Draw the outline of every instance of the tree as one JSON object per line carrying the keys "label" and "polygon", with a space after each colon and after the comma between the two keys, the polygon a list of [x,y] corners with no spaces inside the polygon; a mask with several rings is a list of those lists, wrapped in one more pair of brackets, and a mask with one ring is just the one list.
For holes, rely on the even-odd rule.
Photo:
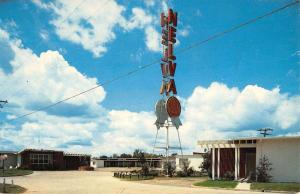
{"label": "tree", "polygon": [[175,174],[176,169],[174,165],[171,165],[173,164],[169,161],[170,162],[165,162],[165,163],[163,167],[164,170],[163,171],[165,175],[167,175],[171,177]]}
{"label": "tree", "polygon": [[272,164],[266,156],[264,155],[263,157],[259,159],[259,164],[257,168],[256,169],[257,177],[257,181],[260,182],[270,182],[271,178],[272,180],[272,175],[271,177],[270,173],[272,169],[272,167],[271,169]]}
{"label": "tree", "polygon": [[140,163],[142,168],[141,171],[142,175],[146,176],[149,175],[149,167],[146,161],[145,154],[144,152],[138,149],[136,149],[133,154],[134,159],[135,158],[139,158],[138,159]]}
{"label": "tree", "polygon": [[183,160],[182,163],[182,169],[181,167],[184,176],[191,176],[194,172],[194,171],[193,167],[189,167],[190,165],[190,161],[186,160]]}
{"label": "tree", "polygon": [[130,154],[122,153],[120,156],[120,158],[132,158],[132,155]]}
{"label": "tree", "polygon": [[210,178],[212,175],[212,171],[211,167],[212,163],[211,158],[211,154],[212,153],[208,152],[204,154],[203,155],[203,161],[201,165],[198,167],[201,168],[201,172],[203,173],[207,173]]}

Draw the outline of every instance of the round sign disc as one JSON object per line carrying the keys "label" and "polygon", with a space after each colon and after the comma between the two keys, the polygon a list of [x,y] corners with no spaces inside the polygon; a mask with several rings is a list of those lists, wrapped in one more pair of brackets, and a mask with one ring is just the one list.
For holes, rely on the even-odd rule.
{"label": "round sign disc", "polygon": [[179,116],[181,112],[181,106],[179,100],[174,96],[172,96],[168,98],[166,104],[166,108],[169,116],[172,117],[179,117]]}

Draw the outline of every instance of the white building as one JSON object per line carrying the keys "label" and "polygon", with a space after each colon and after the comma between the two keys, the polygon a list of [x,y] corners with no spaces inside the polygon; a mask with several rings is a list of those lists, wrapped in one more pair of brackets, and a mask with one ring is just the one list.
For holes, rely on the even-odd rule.
{"label": "white building", "polygon": [[192,155],[176,155],[176,171],[178,171],[182,170],[183,164],[183,162],[187,162],[189,163],[189,167],[191,167],[196,171],[200,171],[201,169],[199,168],[201,165],[203,161],[203,157],[202,154],[194,154]]}
{"label": "white building", "polygon": [[[91,159],[91,163],[90,165],[95,168],[114,167],[128,167],[126,168],[135,167],[141,167],[140,159],[138,158],[93,158]],[[157,168],[161,168],[162,164],[162,159],[160,158],[146,158],[146,164],[147,162],[149,166]]]}
{"label": "white building", "polygon": [[292,136],[288,137],[252,138],[244,138],[232,140],[199,141],[198,144],[201,148],[207,148],[211,150],[212,156],[212,173],[212,178],[214,179],[222,177],[227,172],[233,172],[236,180],[242,178],[248,177],[255,172],[259,163],[259,159],[265,155],[272,164],[272,170],[270,173],[272,176],[272,182],[300,182],[300,136]]}

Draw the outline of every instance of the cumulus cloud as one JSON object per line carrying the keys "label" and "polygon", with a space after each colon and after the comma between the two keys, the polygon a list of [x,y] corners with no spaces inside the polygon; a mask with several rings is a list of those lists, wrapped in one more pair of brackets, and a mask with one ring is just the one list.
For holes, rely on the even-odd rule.
{"label": "cumulus cloud", "polygon": [[[9,100],[4,113],[7,113],[7,120],[13,119],[17,116],[42,107],[69,97],[82,91],[97,85],[97,79],[88,77],[82,74],[74,67],[69,64],[59,52],[50,50],[43,52],[38,56],[31,50],[23,46],[21,40],[11,38],[8,33],[0,28],[0,41],[8,44],[7,50],[14,53],[13,58],[9,60],[12,70],[10,73],[5,73],[0,67],[0,81],[5,84],[6,88],[1,88],[3,92],[2,97]],[[68,101],[48,110],[28,117],[19,123],[18,121],[15,127],[6,127],[4,138],[9,142],[21,147],[33,147],[38,145],[34,143],[39,136],[43,141],[43,145],[50,147],[58,147],[62,144],[69,142],[80,142],[80,140],[91,141],[93,132],[100,129],[100,123],[103,123],[105,119],[98,118],[104,114],[106,110],[99,105],[105,99],[105,91],[101,86],[91,92]],[[74,114],[77,112],[82,114]]]}
{"label": "cumulus cloud", "polygon": [[[91,0],[82,2],[81,0],[68,1],[66,0],[59,0],[49,3],[44,3],[38,0],[33,0],[34,3],[41,8],[53,11],[54,13],[54,17],[50,22],[55,28],[56,33],[61,39],[70,41],[80,45],[86,50],[91,51],[95,57],[101,57],[107,50],[107,45],[115,39],[116,35],[114,29],[118,26],[127,31],[129,31],[138,28],[143,29],[149,26],[153,26],[153,18],[151,14],[147,13],[141,8],[136,7],[132,8],[132,15],[128,20],[123,16],[123,12],[127,9],[125,7],[119,4],[114,0]],[[148,41],[154,41],[147,38],[146,43],[148,47]],[[157,51],[151,49],[153,47],[150,47],[150,51]]]}
{"label": "cumulus cloud", "polygon": [[[2,136],[0,143],[14,149],[20,149],[26,147],[63,149],[68,151],[92,153],[96,155],[126,152],[132,152],[136,147],[148,151],[152,150],[156,129],[154,125],[155,117],[153,111],[135,112],[127,110],[109,110],[102,107],[101,103],[105,97],[104,88],[100,87],[91,92],[66,102],[46,111],[31,115],[10,125],[6,122],[1,124]],[[183,103],[183,109],[181,117],[183,125],[179,130],[182,138],[183,147],[189,152],[197,149],[196,142],[200,139],[215,139],[253,136],[257,135],[256,129],[263,127],[275,128],[274,135],[299,135],[300,123],[300,95],[291,96],[280,92],[280,88],[268,89],[255,85],[248,85],[241,89],[216,82],[207,87],[197,86],[188,98],[180,98]],[[0,83],[5,82],[7,86],[4,90],[2,97],[9,99],[9,103],[3,112],[8,120],[20,115],[65,98],[96,85],[98,80],[82,74],[76,68],[69,64],[59,52],[49,50],[38,55],[30,49],[23,46],[21,40],[12,38],[6,31],[0,28],[0,42],[8,46],[4,48],[4,53],[14,53],[8,61],[12,71],[6,72],[0,67]],[[177,146],[177,137],[176,130],[171,129],[171,143]],[[165,132],[162,128],[159,132],[158,145],[164,143],[165,137]]]}
{"label": "cumulus cloud", "polygon": [[131,30],[137,28],[145,28],[145,26],[151,25],[153,21],[153,17],[145,12],[143,9],[137,7],[133,7],[135,8],[132,8],[132,14],[131,18],[127,21],[128,20],[123,20],[121,23],[121,25],[124,29],[129,30]]}
{"label": "cumulus cloud", "polygon": [[153,51],[157,51],[158,52],[162,50],[162,48],[160,42],[160,35],[152,26],[148,26],[150,27],[147,27],[145,31],[146,37],[146,44],[148,49]]}
{"label": "cumulus cloud", "polygon": [[[96,86],[97,82],[97,78],[90,78],[82,74],[75,68],[69,64],[59,52],[49,50],[40,54],[39,56],[35,54],[29,48],[24,48],[21,41],[17,39],[10,39],[6,31],[0,30],[1,40],[9,42],[11,51],[13,52],[15,56],[10,62],[12,68],[12,72],[13,73],[1,76],[1,80],[6,82],[6,86],[13,87],[5,91],[5,96],[10,97],[10,102],[17,104],[52,103],[71,96],[86,89]],[[105,97],[105,93],[104,88],[100,87],[91,92],[91,95],[83,96],[67,102],[74,105],[96,105],[102,101]]]}
{"label": "cumulus cloud", "polygon": [[[249,85],[241,90],[235,87],[231,88],[224,84],[215,82],[206,88],[200,86],[196,87],[191,95],[185,99],[181,99],[183,106],[183,111],[181,117],[183,125],[179,130],[182,138],[183,146],[188,153],[197,149],[196,141],[199,140],[245,137],[252,137],[258,135],[257,128],[270,127],[275,129],[274,135],[290,135],[299,133],[300,127],[300,96],[290,96],[280,93],[280,88],[275,88],[270,90],[254,85]],[[137,113],[126,111],[113,111],[109,113],[110,123],[109,127],[114,130],[109,132],[111,139],[109,142],[115,142],[112,137],[116,136],[124,140],[135,137],[133,142],[134,146],[143,148],[151,151],[156,131],[154,124],[155,117],[152,112],[145,112]],[[176,130],[171,128],[171,144],[177,146],[178,142]],[[160,128],[159,132],[158,143],[165,143],[165,130]]]}

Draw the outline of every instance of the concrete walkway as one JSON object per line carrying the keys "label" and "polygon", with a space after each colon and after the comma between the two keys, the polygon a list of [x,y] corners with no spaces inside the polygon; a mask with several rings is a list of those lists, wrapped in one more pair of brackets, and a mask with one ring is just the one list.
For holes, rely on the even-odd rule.
{"label": "concrete walkway", "polygon": [[250,187],[251,183],[242,182],[238,183],[238,184],[235,189],[237,190],[241,190],[250,191]]}

